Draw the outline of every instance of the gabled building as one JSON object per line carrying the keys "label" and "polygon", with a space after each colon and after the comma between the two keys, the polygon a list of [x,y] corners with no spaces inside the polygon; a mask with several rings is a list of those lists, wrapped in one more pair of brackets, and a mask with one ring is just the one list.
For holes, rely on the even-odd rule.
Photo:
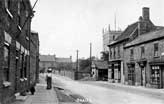
{"label": "gabled building", "polygon": [[45,72],[46,72],[48,68],[50,68],[55,69],[56,65],[55,58],[57,56],[53,55],[40,55],[39,58],[40,62],[39,63],[39,70]]}
{"label": "gabled building", "polygon": [[102,80],[107,81],[108,79],[108,62],[107,61],[99,60],[94,60],[96,61],[92,61],[92,77],[97,80]]}
{"label": "gabled building", "polygon": [[72,57],[68,58],[58,57],[55,56],[57,55],[40,55],[39,58],[40,59],[39,66],[40,71],[46,72],[48,68],[52,68],[54,70],[63,70],[65,69],[61,69],[58,67],[65,68],[63,67],[69,65],[67,64],[72,64]]}
{"label": "gabled building", "polygon": [[109,43],[108,48],[109,46],[109,66],[108,77],[110,82],[119,82],[124,83],[124,78],[125,74],[124,67],[124,45],[133,40],[140,35],[156,30],[158,27],[154,25],[151,21],[149,17],[149,8],[145,7],[142,10],[142,16],[140,16],[138,21],[135,22],[130,25],[123,31],[121,35],[116,38],[113,42]]}

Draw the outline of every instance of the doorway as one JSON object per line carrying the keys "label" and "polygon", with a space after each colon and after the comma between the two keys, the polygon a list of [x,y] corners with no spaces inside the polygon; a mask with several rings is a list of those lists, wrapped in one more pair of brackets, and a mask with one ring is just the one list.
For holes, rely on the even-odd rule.
{"label": "doorway", "polygon": [[18,71],[18,58],[16,56],[16,61],[15,65],[16,63],[15,70],[15,93],[19,92],[18,91],[18,73],[17,75]]}
{"label": "doorway", "polygon": [[146,85],[146,81],[144,80],[146,80],[145,75],[146,77],[145,72],[145,67],[141,67],[141,86],[145,86]]}

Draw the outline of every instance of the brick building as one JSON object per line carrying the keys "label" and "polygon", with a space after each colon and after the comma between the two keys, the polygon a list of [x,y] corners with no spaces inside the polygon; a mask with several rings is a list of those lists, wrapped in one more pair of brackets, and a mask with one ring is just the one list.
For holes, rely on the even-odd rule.
{"label": "brick building", "polygon": [[164,28],[160,28],[156,30],[145,34],[143,34],[137,37],[136,39],[125,45],[125,55],[124,59],[125,65],[125,81],[129,84],[145,86],[150,87],[160,88],[164,88],[164,59],[163,55],[164,51]]}
{"label": "brick building", "polygon": [[68,58],[58,57],[55,56],[57,55],[40,55],[39,58],[40,60],[39,65],[39,69],[43,71],[43,72],[47,72],[45,71],[49,68],[51,68],[55,70],[61,70],[57,67],[62,65],[64,65],[62,66],[72,63],[72,57]]}
{"label": "brick building", "polygon": [[[29,0],[1,0],[0,3],[0,15],[1,13],[0,20],[0,104],[9,104],[10,101],[16,97],[14,96],[20,94],[18,93],[25,94],[24,92],[29,89],[31,85],[30,84],[31,80],[33,82],[30,78],[30,71],[31,73],[30,64],[31,59],[30,58],[31,52],[32,52],[36,49],[32,50],[30,47],[31,39],[31,20],[33,16],[33,13],[31,5]],[[33,69],[31,70],[36,70],[37,69]]]}
{"label": "brick building", "polygon": [[138,36],[149,32],[157,29],[157,28],[151,21],[149,17],[149,8],[145,7],[142,10],[142,16],[140,16],[138,21],[130,25],[123,31],[121,35],[116,38],[113,42],[109,43],[108,48],[109,46],[109,70],[108,75],[109,81],[114,82],[120,82],[124,83],[124,77],[125,73],[124,68],[124,57],[125,59],[124,52],[124,48],[125,44],[126,44],[131,41],[138,37]]}

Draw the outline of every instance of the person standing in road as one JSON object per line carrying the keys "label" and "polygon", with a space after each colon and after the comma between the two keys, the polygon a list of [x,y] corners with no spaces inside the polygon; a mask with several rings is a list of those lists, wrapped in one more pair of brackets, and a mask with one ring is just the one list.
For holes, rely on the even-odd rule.
{"label": "person standing in road", "polygon": [[52,69],[50,67],[47,71],[46,79],[47,83],[47,89],[51,89],[52,87]]}

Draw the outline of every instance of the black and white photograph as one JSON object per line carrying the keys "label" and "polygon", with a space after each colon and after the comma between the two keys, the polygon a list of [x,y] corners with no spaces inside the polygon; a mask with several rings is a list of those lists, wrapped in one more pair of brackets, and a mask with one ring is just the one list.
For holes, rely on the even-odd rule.
{"label": "black and white photograph", "polygon": [[164,0],[0,0],[0,104],[164,104]]}

